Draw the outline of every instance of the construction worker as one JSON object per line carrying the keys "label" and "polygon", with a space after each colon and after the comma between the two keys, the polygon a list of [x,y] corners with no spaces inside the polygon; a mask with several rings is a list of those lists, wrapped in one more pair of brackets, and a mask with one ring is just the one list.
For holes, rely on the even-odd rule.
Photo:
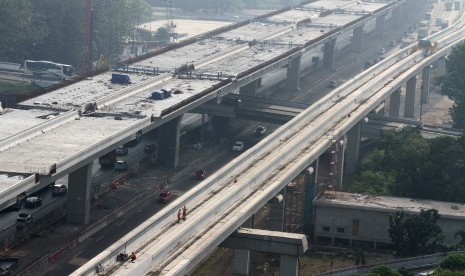
{"label": "construction worker", "polygon": [[130,256],[131,262],[133,262],[137,259],[136,258],[135,252],[132,252]]}
{"label": "construction worker", "polygon": [[183,219],[185,222],[187,215],[187,210],[186,206],[183,206],[182,210],[183,212]]}
{"label": "construction worker", "polygon": [[178,224],[180,222],[181,218],[181,208],[178,212],[177,216],[178,220]]}

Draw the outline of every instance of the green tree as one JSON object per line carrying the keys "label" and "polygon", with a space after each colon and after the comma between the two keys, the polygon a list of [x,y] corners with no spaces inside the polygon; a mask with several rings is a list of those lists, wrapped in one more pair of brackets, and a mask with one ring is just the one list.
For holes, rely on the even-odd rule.
{"label": "green tree", "polygon": [[49,31],[42,15],[33,13],[35,12],[30,0],[2,0],[0,3],[0,17],[2,21],[0,25],[0,33],[2,38],[0,44],[0,60],[12,62],[21,63],[28,57],[37,50],[36,46],[42,42],[45,35],[47,35]]}
{"label": "green tree", "polygon": [[439,266],[442,269],[446,269],[452,271],[465,271],[465,253],[453,253],[446,257],[442,260],[440,261]]}
{"label": "green tree", "polygon": [[162,27],[158,28],[154,36],[155,41],[165,42],[169,42],[170,40],[170,36],[169,32],[166,27]]}
{"label": "green tree", "polygon": [[455,47],[454,47],[451,53],[446,60],[446,74],[438,79],[438,81],[441,85],[441,92],[455,102],[450,110],[450,112],[454,123],[454,127],[465,129],[465,63],[463,62],[465,59],[465,43],[462,43]]}
{"label": "green tree", "polygon": [[397,256],[415,256],[421,254],[435,253],[441,246],[444,238],[440,228],[437,224],[439,217],[438,211],[434,209],[430,209],[428,210],[421,210],[419,215],[415,215],[405,218],[404,212],[397,212],[390,215],[388,232],[395,249]]}
{"label": "green tree", "polygon": [[401,274],[395,270],[389,267],[384,265],[379,265],[381,266],[377,266],[371,270],[371,272],[380,276],[401,276]]}
{"label": "green tree", "polygon": [[384,173],[379,171],[377,172],[369,170],[370,171],[363,171],[360,176],[353,180],[353,182],[349,186],[348,191],[354,193],[360,193],[372,195],[386,195],[388,187],[392,184],[389,183],[392,182],[392,177],[390,177]]}
{"label": "green tree", "polygon": [[38,0],[30,2],[33,4],[34,14],[42,19],[47,28],[48,32],[40,43],[36,43],[35,48],[26,58],[47,60],[69,64],[78,65],[83,61],[85,45],[85,1],[42,0]]}
{"label": "green tree", "polygon": [[426,162],[429,151],[429,146],[427,142],[418,131],[412,128],[405,128],[399,131],[387,131],[379,143],[379,148],[384,150],[384,156],[382,164],[386,175],[392,172],[395,174],[395,180],[392,193],[397,196],[413,196],[417,190],[421,188],[421,175],[420,170],[422,165]]}
{"label": "green tree", "polygon": [[465,196],[465,149],[462,136],[460,139],[444,136],[428,140],[430,151],[427,161],[422,168],[422,186],[424,187],[416,192],[418,197],[438,200],[460,202],[464,202]]}

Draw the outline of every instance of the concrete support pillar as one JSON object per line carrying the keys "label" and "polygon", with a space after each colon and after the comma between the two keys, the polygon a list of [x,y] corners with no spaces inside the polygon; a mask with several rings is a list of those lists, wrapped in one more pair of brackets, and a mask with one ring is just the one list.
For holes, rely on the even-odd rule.
{"label": "concrete support pillar", "polygon": [[[298,275],[298,257],[303,255],[308,249],[308,242],[305,235],[301,234],[289,233],[265,230],[242,228],[240,228],[224,241],[220,246],[236,249],[250,250],[275,254],[279,254],[281,256],[280,261],[280,275]],[[234,274],[237,275],[248,275],[246,274]]]}
{"label": "concrete support pillar", "polygon": [[415,97],[417,80],[417,76],[413,77],[407,81],[406,88],[405,107],[404,112],[404,116],[407,117],[414,117]]}
{"label": "concrete support pillar", "polygon": [[396,118],[398,118],[400,115],[400,102],[401,88],[399,87],[398,89],[391,94],[390,99],[389,113],[389,117]]}
{"label": "concrete support pillar", "polygon": [[324,51],[323,64],[323,68],[332,72],[335,70],[335,66],[336,46],[336,38],[334,38],[324,44]]}
{"label": "concrete support pillar", "polygon": [[354,29],[353,32],[352,48],[354,52],[358,53],[362,53],[363,45],[363,30],[364,26],[363,25]]}
{"label": "concrete support pillar", "polygon": [[239,92],[240,95],[255,96],[256,96],[259,84],[261,82],[260,78],[249,83],[244,86],[240,87]]}
{"label": "concrete support pillar", "polygon": [[346,139],[344,135],[344,139],[337,140],[333,145],[330,150],[331,155],[330,170],[331,185],[338,190],[342,190],[342,184],[344,169],[345,141]]}
{"label": "concrete support pillar", "polygon": [[382,14],[377,17],[376,20],[375,34],[377,38],[383,39],[385,34],[386,16],[386,14]]}
{"label": "concrete support pillar", "polygon": [[341,191],[342,191],[343,178],[344,172],[345,152],[346,147],[347,143],[347,136],[345,135],[344,134],[343,138],[338,141],[340,146],[339,155],[340,164],[339,165],[338,182],[339,180],[338,186],[339,184],[338,190]]}
{"label": "concrete support pillar", "polygon": [[[233,267],[234,275],[237,276],[242,276],[249,275],[250,267],[250,250],[242,249],[235,249],[234,252],[234,262]],[[254,219],[254,215],[252,215],[247,221],[242,224],[242,227],[253,229]]]}
{"label": "concrete support pillar", "polygon": [[347,134],[347,148],[345,164],[345,174],[350,175],[355,174],[358,163],[361,134],[361,121],[351,128]]}
{"label": "concrete support pillar", "polygon": [[289,60],[288,68],[287,69],[286,90],[293,92],[299,92],[300,90],[300,75],[301,59],[301,55]]}
{"label": "concrete support pillar", "polygon": [[250,251],[248,250],[235,249],[234,252],[234,263],[233,267],[235,276],[247,276],[249,275],[250,265]]}
{"label": "concrete support pillar", "polygon": [[214,137],[220,138],[227,137],[229,133],[229,129],[230,119],[229,117],[217,116],[213,116],[212,122],[213,124]]}
{"label": "concrete support pillar", "polygon": [[177,168],[179,161],[180,135],[180,129],[181,125],[180,123],[182,119],[183,115],[181,115],[160,126],[159,128],[158,157],[159,162],[160,162],[166,166],[173,168]]}
{"label": "concrete support pillar", "polygon": [[270,230],[275,231],[283,231],[284,224],[285,198],[282,194],[278,194],[271,200],[270,219]]}
{"label": "concrete support pillar", "polygon": [[305,187],[304,208],[304,232],[310,235],[311,229],[311,225],[315,222],[313,221],[314,215],[313,200],[316,196],[317,192],[316,175],[318,165],[318,158],[311,167],[307,168],[304,173],[305,177],[304,183]]}
{"label": "concrete support pillar", "polygon": [[281,255],[280,260],[280,266],[279,275],[294,276],[298,276],[299,274],[299,261],[297,256]]}
{"label": "concrete support pillar", "polygon": [[399,28],[402,26],[401,21],[402,20],[401,15],[401,7],[399,6],[395,7],[397,8],[392,9],[391,24],[392,27],[395,28]]}
{"label": "concrete support pillar", "polygon": [[422,85],[421,98],[421,102],[422,104],[426,104],[429,103],[430,92],[431,76],[431,71],[432,67],[433,66],[429,65],[423,68],[422,77]]}
{"label": "concrete support pillar", "polygon": [[92,172],[92,162],[74,171],[69,174],[68,179],[68,188],[67,211],[67,222],[73,224],[85,224],[89,222],[90,216],[90,199]]}

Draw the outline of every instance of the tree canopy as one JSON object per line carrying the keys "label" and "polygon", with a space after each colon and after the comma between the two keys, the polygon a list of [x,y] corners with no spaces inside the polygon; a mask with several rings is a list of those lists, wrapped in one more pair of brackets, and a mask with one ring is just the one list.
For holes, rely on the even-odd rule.
{"label": "tree canopy", "polygon": [[439,78],[438,81],[441,85],[441,92],[455,102],[450,110],[450,112],[454,123],[454,127],[465,129],[465,63],[463,62],[465,59],[465,43],[461,43],[453,49],[451,53],[446,60],[446,71],[445,75]]}
{"label": "tree canopy", "polygon": [[380,195],[400,196],[444,201],[465,202],[465,140],[463,136],[456,138],[443,136],[433,139],[425,139],[414,129],[405,129],[398,131],[389,131],[379,142],[376,150],[364,157],[360,163],[360,172],[345,189],[350,192]]}
{"label": "tree canopy", "polygon": [[[26,59],[33,59],[48,60],[80,66],[84,61],[85,47],[86,1],[40,0],[2,0],[0,7],[0,15],[3,20],[0,29],[0,33],[3,39],[0,43],[0,60],[11,62],[21,63]],[[134,37],[135,26],[141,24],[151,11],[145,0],[115,0],[111,1],[93,0],[92,4],[93,14],[93,53],[94,61],[102,55],[107,56],[118,55],[122,52],[124,37]]]}
{"label": "tree canopy", "polygon": [[419,215],[412,215],[407,218],[404,212],[397,212],[389,216],[389,227],[388,232],[396,252],[396,256],[415,256],[421,254],[433,253],[442,246],[442,243],[444,238],[441,230],[437,223],[440,217],[437,210],[434,209],[422,210]]}

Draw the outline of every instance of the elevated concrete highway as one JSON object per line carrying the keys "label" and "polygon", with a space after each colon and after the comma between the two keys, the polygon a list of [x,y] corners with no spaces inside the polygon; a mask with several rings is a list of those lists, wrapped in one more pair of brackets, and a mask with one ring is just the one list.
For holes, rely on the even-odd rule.
{"label": "elevated concrete highway", "polygon": [[[438,42],[439,48],[433,55],[426,56],[421,51],[412,51],[410,47],[387,57],[381,62],[354,78],[319,101],[264,139],[254,147],[204,181],[196,188],[175,201],[168,209],[156,215],[75,272],[73,275],[92,275],[96,266],[101,263],[107,273],[118,275],[146,274],[153,275],[184,275],[196,266],[224,240],[279,192],[300,173],[310,167],[319,156],[335,143],[342,144],[340,139],[353,128],[368,114],[399,88],[406,80],[410,80],[424,68],[448,53],[451,47],[464,40],[465,30],[465,14],[451,26],[429,38]],[[115,262],[116,254],[125,250],[138,252],[138,262],[121,265]],[[187,221],[180,223],[175,222],[175,212],[184,205],[189,206],[189,217]]]}
{"label": "elevated concrete highway", "polygon": [[[69,221],[86,223],[88,215],[90,180],[89,162],[121,145],[133,140],[138,132],[146,132],[159,127],[166,135],[160,139],[160,155],[169,166],[177,166],[179,142],[179,122],[184,113],[202,104],[215,99],[219,102],[223,96],[241,90],[245,93],[262,77],[279,68],[288,68],[288,90],[299,90],[299,72],[312,65],[313,59],[323,61],[323,68],[333,70],[336,47],[345,48],[351,43],[350,32],[354,33],[353,41],[357,51],[363,40],[363,32],[376,32],[379,37],[383,35],[387,18],[400,16],[400,6],[408,1],[393,1],[367,2],[361,6],[357,1],[323,1],[306,3],[294,9],[288,8],[262,16],[252,21],[242,22],[186,41],[153,54],[120,69],[130,73],[132,83],[127,85],[110,84],[111,72],[106,72],[59,87],[48,93],[20,103],[19,107],[33,113],[21,117],[22,110],[10,109],[1,116],[2,125],[8,125],[6,133],[0,132],[0,188],[0,206],[4,207],[16,200],[15,196],[25,191],[33,192],[66,175],[70,175],[69,206],[76,206],[75,212],[68,212]],[[163,87],[173,89],[173,96],[163,101],[152,100],[150,93]],[[195,64],[195,70],[182,71],[183,65]]]}

